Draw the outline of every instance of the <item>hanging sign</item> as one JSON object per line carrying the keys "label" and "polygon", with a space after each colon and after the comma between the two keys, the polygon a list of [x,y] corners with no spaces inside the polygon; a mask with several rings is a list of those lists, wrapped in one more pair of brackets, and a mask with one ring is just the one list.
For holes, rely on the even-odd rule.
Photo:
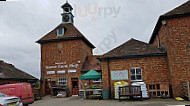
{"label": "hanging sign", "polygon": [[111,80],[128,80],[128,70],[123,70],[121,71],[111,71]]}

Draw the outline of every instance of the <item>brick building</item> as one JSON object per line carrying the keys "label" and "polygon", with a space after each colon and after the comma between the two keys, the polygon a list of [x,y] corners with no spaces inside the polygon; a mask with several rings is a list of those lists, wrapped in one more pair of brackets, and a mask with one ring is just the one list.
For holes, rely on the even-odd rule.
{"label": "brick building", "polygon": [[[48,88],[52,86],[63,85],[67,85],[72,95],[76,95],[78,94],[79,86],[80,86],[79,81],[79,76],[81,75],[81,71],[87,59],[87,57],[92,55],[92,49],[95,48],[93,44],[89,42],[73,24],[73,17],[72,12],[73,8],[72,7],[69,3],[66,3],[62,6],[63,10],[62,19],[62,23],[59,25],[54,29],[39,40],[38,39],[37,43],[41,44],[41,80],[43,81],[42,92],[43,95],[48,94],[50,94],[50,88]],[[82,70],[85,71],[87,70]]]}
{"label": "brick building", "polygon": [[161,16],[160,17],[157,23],[149,43],[159,47],[163,47],[167,49],[167,58],[168,70],[170,74],[170,81],[172,88],[174,97],[175,96],[182,96],[182,82],[185,81],[190,81],[190,1],[189,1],[184,4]]}
{"label": "brick building", "polygon": [[[41,79],[43,82],[42,91],[43,95],[49,94],[49,86],[56,85],[64,84],[68,85],[71,94],[78,94],[78,90],[81,86],[79,76],[87,72],[91,69],[99,71],[102,75],[102,82],[104,90],[109,90],[112,98],[114,98],[114,82],[121,81],[125,81],[131,84],[134,82],[144,82],[147,86],[148,91],[149,95],[156,97],[160,97],[164,95],[168,96],[183,96],[182,91],[182,81],[190,81],[190,35],[190,0],[188,2],[161,16],[158,21],[152,35],[149,43],[147,43],[133,39],[132,39],[112,50],[106,53],[101,56],[93,56],[92,51],[94,47],[79,31],[73,24],[73,18],[72,11],[73,9],[70,4],[66,3],[62,6],[63,10],[62,19],[62,23],[53,30],[36,42],[41,44]],[[101,60],[101,64],[97,59]]]}
{"label": "brick building", "polygon": [[101,60],[103,77],[103,88],[106,90],[110,90],[111,96],[113,99],[114,95],[114,87],[113,83],[120,80],[112,78],[112,74],[114,71],[117,75],[117,71],[124,73],[125,70],[128,77],[125,78],[121,77],[122,80],[126,81],[130,84],[134,82],[144,81],[147,87],[149,94],[155,97],[159,97],[163,95],[172,96],[176,97],[179,96],[183,97],[183,90],[182,83],[185,81],[190,81],[190,21],[190,0],[184,4],[178,7],[163,15],[161,15],[157,23],[150,40],[149,44],[145,43],[132,39],[120,46],[103,55]]}
{"label": "brick building", "polygon": [[0,85],[6,84],[19,83],[25,82],[29,83],[33,84],[31,83],[36,83],[36,82],[38,79],[29,74],[22,71],[16,68],[11,64],[9,64],[1,60],[0,61]]}
{"label": "brick building", "polygon": [[[152,88],[154,87],[156,89],[149,89],[149,93],[152,93],[153,96],[161,96],[161,93],[165,93],[169,96],[169,73],[167,63],[167,58],[166,60],[167,55],[165,51],[147,43],[142,42],[134,39],[132,39],[103,55],[101,59],[102,70],[102,74],[103,78],[102,77],[103,89],[106,90],[110,90],[111,92],[111,96],[113,99],[114,95],[114,82],[122,81],[126,81],[130,86],[132,82],[145,82],[146,85],[147,83],[147,87]],[[127,76],[123,77],[123,75],[124,74]]]}

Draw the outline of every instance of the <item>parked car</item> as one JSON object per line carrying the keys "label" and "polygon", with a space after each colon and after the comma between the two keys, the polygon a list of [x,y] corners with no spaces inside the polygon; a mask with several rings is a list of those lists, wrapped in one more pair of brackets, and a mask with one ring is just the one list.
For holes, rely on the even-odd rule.
{"label": "parked car", "polygon": [[31,85],[28,83],[18,83],[14,84],[10,84],[2,85],[0,87],[0,92],[1,92],[9,96],[15,96],[21,99],[21,103],[22,102],[24,106],[28,106],[26,105],[31,104],[34,102],[34,98],[33,97]]}
{"label": "parked car", "polygon": [[8,96],[2,93],[0,93],[0,106],[23,106],[22,102],[21,102],[20,98],[13,96]]}

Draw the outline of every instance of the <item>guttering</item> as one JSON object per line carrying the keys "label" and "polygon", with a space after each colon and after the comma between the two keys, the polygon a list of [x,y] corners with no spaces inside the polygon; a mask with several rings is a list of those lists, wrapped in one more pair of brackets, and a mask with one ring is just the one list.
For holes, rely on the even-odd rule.
{"label": "guttering", "polygon": [[67,38],[54,39],[48,40],[41,40],[34,42],[36,43],[43,44],[51,42],[65,41],[70,40],[76,40],[81,39],[86,43],[92,48],[95,48],[95,46],[91,43],[84,37],[69,37]]}
{"label": "guttering", "polygon": [[20,78],[0,78],[0,80],[27,80],[36,81],[40,79],[32,79]]}
{"label": "guttering", "polygon": [[131,55],[121,56],[107,57],[99,58],[99,60],[107,60],[120,59],[124,59],[133,58],[144,57],[157,56],[165,56],[168,54],[166,53],[151,53],[153,54],[149,54],[135,55]]}

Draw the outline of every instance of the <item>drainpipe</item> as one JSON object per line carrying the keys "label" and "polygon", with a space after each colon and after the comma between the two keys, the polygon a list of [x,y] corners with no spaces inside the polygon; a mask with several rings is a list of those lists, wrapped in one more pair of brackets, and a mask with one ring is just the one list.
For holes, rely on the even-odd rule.
{"label": "drainpipe", "polygon": [[108,76],[109,88],[109,93],[111,97],[111,82],[110,79],[111,81],[110,76],[110,67],[109,62],[110,62],[108,58],[107,62],[108,72]]}
{"label": "drainpipe", "polygon": [[157,39],[158,47],[162,46],[160,44],[160,41],[159,34],[155,35],[157,36]]}

